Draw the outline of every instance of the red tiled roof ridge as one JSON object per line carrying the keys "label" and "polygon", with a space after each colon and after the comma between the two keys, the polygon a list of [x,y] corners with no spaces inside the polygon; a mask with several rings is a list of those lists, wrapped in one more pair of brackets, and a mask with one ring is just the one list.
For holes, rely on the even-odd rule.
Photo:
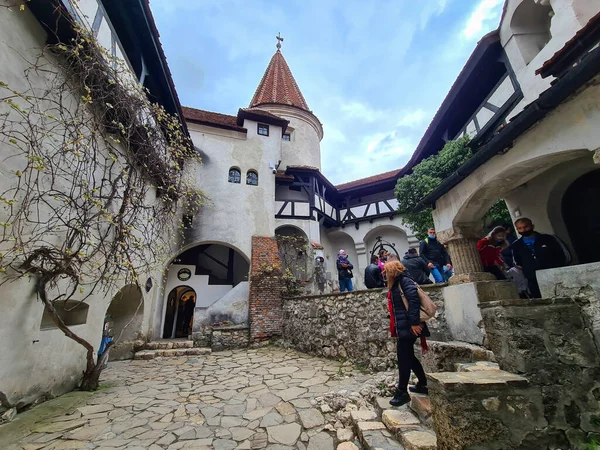
{"label": "red tiled roof ridge", "polygon": [[240,110],[251,113],[253,113],[267,116],[281,120],[287,120],[282,117],[263,109],[256,107],[249,107],[247,108],[240,108]]}
{"label": "red tiled roof ridge", "polygon": [[196,108],[187,106],[182,106],[183,110],[192,112],[196,111],[204,113],[212,114],[229,118],[236,118],[237,116],[213,111]]}
{"label": "red tiled roof ridge", "polygon": [[583,35],[594,26],[600,23],[600,12],[599,12],[594,16],[580,29],[576,32],[574,36],[570,39],[558,50],[553,54],[551,58],[544,62],[542,66],[538,68],[535,72],[536,75],[542,74],[542,72],[548,71],[551,67],[559,61],[566,53],[577,45],[578,41],[581,37]]}
{"label": "red tiled roof ridge", "polygon": [[299,88],[287,63],[280,50],[277,50],[271,59],[250,103],[250,107],[257,106],[263,104],[278,104],[294,106],[310,112],[310,110]]}
{"label": "red tiled roof ridge", "polygon": [[237,131],[246,132],[246,129],[237,124],[237,116],[230,115],[211,111],[198,109],[184,106],[182,108],[185,120],[188,120],[193,122],[197,122]]}
{"label": "red tiled roof ridge", "polygon": [[335,186],[338,190],[342,190],[356,187],[380,181],[391,179],[399,175],[402,169],[396,169],[391,171],[390,171],[359,179],[340,184]]}

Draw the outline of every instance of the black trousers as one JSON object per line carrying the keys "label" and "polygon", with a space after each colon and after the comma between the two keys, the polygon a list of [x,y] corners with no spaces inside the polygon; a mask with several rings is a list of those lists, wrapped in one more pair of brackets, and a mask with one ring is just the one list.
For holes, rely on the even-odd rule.
{"label": "black trousers", "polygon": [[418,379],[419,385],[425,386],[427,382],[424,370],[420,362],[414,354],[414,345],[417,339],[415,336],[410,338],[401,338],[397,339],[397,355],[399,374],[398,393],[406,393],[410,376],[411,370],[414,372]]}

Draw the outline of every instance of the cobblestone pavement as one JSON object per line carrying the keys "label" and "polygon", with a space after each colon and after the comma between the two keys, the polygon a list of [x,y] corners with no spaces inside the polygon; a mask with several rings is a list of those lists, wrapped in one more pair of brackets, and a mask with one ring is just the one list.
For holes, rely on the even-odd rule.
{"label": "cobblestone pavement", "polygon": [[[194,358],[161,358],[149,361],[127,361],[111,363],[103,374],[102,383],[106,387],[89,397],[85,405],[74,408],[67,414],[51,418],[35,425],[28,436],[22,439],[15,448],[32,450],[43,449],[178,449],[259,449],[333,450],[334,434],[327,431],[325,421],[313,398],[325,392],[339,388],[349,380],[339,376],[345,371],[352,371],[351,366],[278,348],[262,348],[246,350],[222,352]],[[356,373],[353,382],[367,376]]]}

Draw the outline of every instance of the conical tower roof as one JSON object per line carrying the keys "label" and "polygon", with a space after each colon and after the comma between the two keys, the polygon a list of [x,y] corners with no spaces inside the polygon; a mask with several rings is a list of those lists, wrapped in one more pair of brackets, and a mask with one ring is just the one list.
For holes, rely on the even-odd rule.
{"label": "conical tower roof", "polygon": [[287,63],[280,50],[278,49],[271,59],[269,64],[255,93],[250,104],[250,108],[265,104],[277,104],[294,106],[310,112],[310,110],[295,80]]}

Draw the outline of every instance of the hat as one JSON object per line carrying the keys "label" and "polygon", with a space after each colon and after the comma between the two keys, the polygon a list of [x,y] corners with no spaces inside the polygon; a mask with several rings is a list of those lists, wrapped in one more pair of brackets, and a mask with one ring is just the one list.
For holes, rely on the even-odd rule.
{"label": "hat", "polygon": [[346,254],[345,250],[341,249],[340,249],[338,253],[341,254]]}

